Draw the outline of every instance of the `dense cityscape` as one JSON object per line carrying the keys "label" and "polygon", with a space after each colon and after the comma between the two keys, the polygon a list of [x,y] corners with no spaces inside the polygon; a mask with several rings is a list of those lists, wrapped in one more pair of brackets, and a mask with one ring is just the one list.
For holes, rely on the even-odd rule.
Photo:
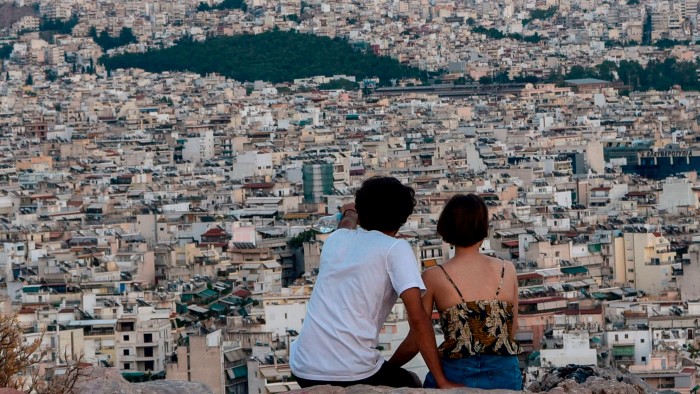
{"label": "dense cityscape", "polygon": [[[417,207],[396,237],[410,242],[421,271],[445,262],[455,251],[437,235],[436,222],[446,201],[455,194],[477,193],[489,206],[490,230],[482,252],[514,263],[519,287],[517,339],[524,351],[519,357],[527,388],[550,368],[572,364],[597,366],[635,375],[655,389],[684,394],[697,393],[700,361],[700,234],[699,230],[700,164],[700,34],[698,0],[462,0],[221,0],[40,0],[0,0],[0,315],[13,316],[25,342],[38,341],[39,366],[57,372],[75,363],[114,368],[131,383],[160,379],[201,382],[214,393],[269,394],[299,389],[289,367],[289,346],[300,333],[319,268],[320,255],[328,235],[313,224],[351,202],[361,182],[374,175],[394,176],[416,190]],[[383,327],[378,348],[388,359],[409,332],[406,309],[398,302]],[[418,356],[407,367],[423,378],[428,369]],[[435,324],[438,344],[444,335]]]}

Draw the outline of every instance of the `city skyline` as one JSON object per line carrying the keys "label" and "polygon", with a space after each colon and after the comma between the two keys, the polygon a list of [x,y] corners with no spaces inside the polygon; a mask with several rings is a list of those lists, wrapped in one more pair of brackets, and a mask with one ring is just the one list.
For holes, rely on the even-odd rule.
{"label": "city skyline", "polygon": [[[491,225],[481,252],[512,262],[517,270],[520,300],[517,338],[525,351],[519,363],[530,384],[549,368],[578,363],[632,372],[653,387],[690,394],[697,384],[700,257],[698,227],[700,150],[697,134],[700,130],[700,34],[698,0],[373,1],[321,0],[179,1],[4,0],[0,8],[0,314],[14,314],[27,341],[41,338],[42,366],[61,367],[76,361],[115,368],[129,381],[158,379],[202,381],[215,393],[275,393],[299,388],[288,367],[289,347],[301,330],[326,237],[311,226],[350,201],[363,180],[375,175],[393,176],[415,189],[418,205],[397,235],[410,243],[421,271],[446,261],[454,251],[437,235],[436,222],[445,202],[455,194],[475,193],[487,202]],[[387,359],[408,333],[407,314],[399,301],[377,340]],[[419,357],[408,366],[422,377],[427,370]]]}

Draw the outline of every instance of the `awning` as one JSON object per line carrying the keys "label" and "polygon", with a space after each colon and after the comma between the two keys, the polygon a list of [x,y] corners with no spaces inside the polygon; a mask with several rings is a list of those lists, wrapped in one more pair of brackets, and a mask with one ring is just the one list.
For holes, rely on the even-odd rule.
{"label": "awning", "polygon": [[604,300],[605,300],[608,298],[606,294],[599,292],[593,292],[592,294],[591,292],[591,296],[597,299]]}
{"label": "awning", "polygon": [[613,356],[634,357],[634,346],[614,346],[612,351],[613,355]]}
{"label": "awning", "polygon": [[426,259],[428,260],[424,260],[423,263],[424,267],[432,267],[437,266],[437,262],[436,259]]}
{"label": "awning", "polygon": [[209,312],[209,310],[205,308],[194,305],[190,305],[189,307],[188,305],[188,310],[192,311],[196,313],[200,313],[204,314]]}
{"label": "awning", "polygon": [[572,275],[579,274],[587,273],[588,269],[586,267],[580,266],[573,266],[569,267],[561,267],[560,269],[563,273]]}
{"label": "awning", "polygon": [[236,367],[232,368],[226,370],[227,375],[230,380],[239,379],[237,378],[247,377],[248,373],[247,369],[247,365],[241,365]]}
{"label": "awning", "polygon": [[219,294],[215,291],[210,289],[206,289],[198,293],[197,294],[198,297],[203,298],[210,298],[215,297]]}
{"label": "awning", "polygon": [[228,362],[233,363],[237,361],[245,360],[248,358],[242,348],[240,348],[230,351],[224,353],[224,356]]}

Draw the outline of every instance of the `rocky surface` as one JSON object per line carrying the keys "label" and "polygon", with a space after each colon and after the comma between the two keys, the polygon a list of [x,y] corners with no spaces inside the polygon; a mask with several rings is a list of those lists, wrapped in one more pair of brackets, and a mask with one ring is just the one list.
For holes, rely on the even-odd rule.
{"label": "rocky surface", "polygon": [[[358,385],[344,388],[325,385],[323,386],[316,386],[291,392],[290,393],[332,394],[420,394],[436,391],[433,389],[401,388],[395,388],[380,386],[376,386]],[[513,394],[522,392],[507,390],[487,390],[471,388],[457,389],[441,390],[439,391],[455,394],[473,394],[498,393],[504,394],[513,393]]]}
{"label": "rocky surface", "polygon": [[[527,388],[527,392],[555,394],[650,394],[657,392],[633,374],[624,374],[614,370],[587,366],[578,366],[573,365],[565,367],[552,369],[538,381],[533,383]],[[296,393],[325,394],[425,394],[434,390],[426,389],[376,387],[361,385],[344,388],[325,385],[300,390]],[[506,394],[519,392],[507,390],[486,390],[470,388],[443,390],[455,394],[501,393]]]}
{"label": "rocky surface", "polygon": [[566,393],[579,394],[651,394],[657,392],[635,375],[625,374],[615,370],[595,367],[570,365],[566,367],[554,368],[537,382],[533,383],[528,387],[528,391],[537,393],[544,392],[552,394],[562,394]]}
{"label": "rocky surface", "polygon": [[76,386],[76,394],[110,393],[117,394],[212,394],[212,391],[202,383],[194,382],[167,380],[163,380],[141,383],[131,383],[125,380],[117,370],[113,368],[88,368],[80,379]]}

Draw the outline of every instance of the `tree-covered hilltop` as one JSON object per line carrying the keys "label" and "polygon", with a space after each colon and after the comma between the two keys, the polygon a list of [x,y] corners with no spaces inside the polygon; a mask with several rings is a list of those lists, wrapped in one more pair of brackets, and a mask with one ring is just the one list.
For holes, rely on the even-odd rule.
{"label": "tree-covered hilltop", "polygon": [[608,60],[594,67],[574,66],[567,75],[565,79],[587,78],[589,77],[621,82],[629,86],[633,91],[642,90],[667,90],[678,84],[683,90],[700,90],[700,84],[697,71],[700,66],[700,59],[694,61],[679,61],[672,56],[663,61],[651,60],[645,66],[635,61],[622,60],[617,64]]}
{"label": "tree-covered hilltop", "polygon": [[416,68],[403,65],[394,59],[356,50],[344,39],[281,31],[274,31],[255,35],[242,35],[230,37],[216,37],[203,42],[195,42],[190,39],[184,39],[171,48],[151,50],[144,53],[131,53],[102,58],[101,61],[107,69],[128,68],[139,68],[152,72],[175,71],[188,71],[204,74],[215,72],[240,81],[249,81],[262,80],[275,83],[321,75],[329,76],[343,74],[352,75],[360,79],[378,77],[382,84],[387,84],[391,79],[406,78],[425,78],[425,73]]}
{"label": "tree-covered hilltop", "polygon": [[200,3],[197,8],[197,11],[223,10],[230,9],[240,9],[245,12],[247,9],[247,3],[243,0],[224,0],[218,4],[210,7],[207,3],[203,2]]}
{"label": "tree-covered hilltop", "polygon": [[635,61],[623,60],[618,63],[607,61],[591,67],[575,65],[564,75],[556,73],[545,79],[541,79],[534,76],[511,78],[506,70],[487,77],[483,77],[478,81],[483,84],[519,82],[531,83],[550,82],[564,85],[565,80],[585,78],[596,78],[609,81],[622,83],[633,91],[644,91],[653,89],[662,91],[670,89],[676,84],[684,90],[691,91],[700,91],[700,80],[698,74],[700,67],[700,58],[693,61],[679,61],[671,56],[663,61],[653,60],[644,65]]}

